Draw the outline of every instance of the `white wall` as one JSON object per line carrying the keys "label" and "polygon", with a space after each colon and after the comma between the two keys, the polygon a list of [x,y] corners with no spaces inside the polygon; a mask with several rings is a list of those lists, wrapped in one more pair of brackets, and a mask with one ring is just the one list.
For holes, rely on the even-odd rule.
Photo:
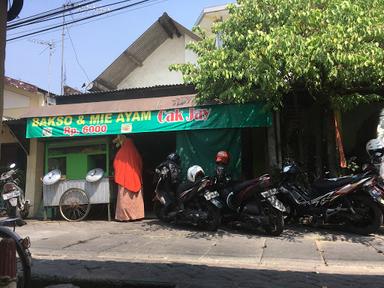
{"label": "white wall", "polygon": [[212,36],[213,34],[211,30],[212,27],[215,22],[221,21],[225,21],[229,16],[229,11],[223,6],[219,6],[217,10],[208,8],[206,12],[201,15],[201,17],[196,25],[201,27],[200,28],[208,35],[206,36]]}
{"label": "white wall", "polygon": [[[143,62],[143,66],[137,68],[131,73],[119,84],[117,88],[121,89],[143,87],[149,87],[158,85],[181,84],[183,83],[181,72],[169,71],[169,66],[172,64],[185,63],[186,57],[185,46],[186,40],[183,36],[178,38],[168,39],[160,46]],[[187,58],[192,58],[189,54]]]}
{"label": "white wall", "polygon": [[[192,51],[188,49],[185,49],[185,63],[191,63],[196,64],[197,62],[197,58],[198,58],[196,54]],[[187,34],[185,37],[185,47],[188,43],[192,42],[196,41],[194,40],[190,37]]]}
{"label": "white wall", "polygon": [[4,109],[5,109],[26,108],[30,106],[30,98],[27,96],[15,93],[15,92],[7,90],[5,90],[4,93]]}

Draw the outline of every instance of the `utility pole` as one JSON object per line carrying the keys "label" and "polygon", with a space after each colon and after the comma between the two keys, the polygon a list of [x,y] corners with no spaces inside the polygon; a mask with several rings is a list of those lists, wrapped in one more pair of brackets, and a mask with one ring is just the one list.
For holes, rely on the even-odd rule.
{"label": "utility pole", "polygon": [[[63,19],[62,32],[61,37],[62,35],[61,41],[62,45],[61,46],[61,95],[64,95],[65,76],[64,65],[64,54],[65,42],[64,44],[65,38],[65,11],[63,13]],[[71,0],[68,0],[63,6],[64,11],[66,8],[73,7],[74,5],[75,4],[71,3]]]}
{"label": "utility pole", "polygon": [[[63,21],[62,32],[61,37],[62,35],[61,44],[61,95],[64,95],[64,47],[65,29],[65,12],[63,12]],[[63,7],[65,9],[67,7],[68,3],[66,4],[64,4]]]}

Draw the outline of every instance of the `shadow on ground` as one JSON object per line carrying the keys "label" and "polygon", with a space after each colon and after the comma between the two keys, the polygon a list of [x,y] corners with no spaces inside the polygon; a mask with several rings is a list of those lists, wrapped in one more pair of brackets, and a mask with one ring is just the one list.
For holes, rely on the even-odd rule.
{"label": "shadow on ground", "polygon": [[236,236],[240,236],[245,237],[249,239],[264,237],[270,237],[261,229],[250,228],[245,226],[230,225],[232,224],[223,225],[216,231],[205,231],[197,227],[190,225],[183,225],[172,223],[166,223],[162,222],[157,219],[153,219],[147,221],[140,226],[145,231],[149,232],[164,231],[181,231],[185,233],[185,238],[196,239],[212,239],[212,237],[218,238]]}
{"label": "shadow on ground", "polygon": [[[270,237],[292,242],[301,242],[304,237],[310,234],[317,239],[323,241],[344,241],[346,242],[363,244],[367,246],[375,239],[374,235],[365,236],[356,234],[349,233],[337,226],[316,227],[316,228],[304,225],[294,224],[289,224],[285,226],[285,229],[279,237],[267,235],[262,229],[249,229],[245,227],[234,227],[230,225],[222,226],[219,230],[214,232],[201,230],[196,227],[185,225],[180,225],[162,222],[157,219],[152,219],[141,224],[142,230],[150,232],[154,232],[162,230],[173,231],[180,231],[184,232],[186,238],[199,239],[212,239],[212,237],[220,238],[224,237],[239,236],[245,237],[249,239],[264,237]],[[384,227],[382,227],[375,236],[380,238],[384,237]]]}
{"label": "shadow on ground", "polygon": [[383,287],[383,275],[360,275],[326,274],[310,272],[302,272],[280,271],[260,269],[250,269],[228,268],[178,263],[143,263],[127,262],[68,260],[35,260],[32,275],[34,288],[44,287],[48,285],[67,283],[72,283],[82,288],[136,287],[186,287],[190,288],[205,287],[241,287],[276,288],[280,287],[289,288],[311,288],[325,287],[330,288],[334,287],[341,288],[346,287],[350,288],[365,287],[375,288]]}

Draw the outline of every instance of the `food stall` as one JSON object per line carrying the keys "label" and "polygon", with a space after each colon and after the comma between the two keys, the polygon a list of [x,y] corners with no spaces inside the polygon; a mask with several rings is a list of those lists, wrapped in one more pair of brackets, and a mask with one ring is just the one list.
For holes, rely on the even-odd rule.
{"label": "food stall", "polygon": [[45,211],[50,207],[58,207],[62,217],[68,221],[79,221],[85,218],[88,214],[92,204],[106,204],[108,208],[108,218],[110,221],[110,192],[109,151],[109,139],[99,137],[91,139],[71,139],[71,141],[63,141],[47,142],[45,146],[45,175],[43,179],[43,200]]}

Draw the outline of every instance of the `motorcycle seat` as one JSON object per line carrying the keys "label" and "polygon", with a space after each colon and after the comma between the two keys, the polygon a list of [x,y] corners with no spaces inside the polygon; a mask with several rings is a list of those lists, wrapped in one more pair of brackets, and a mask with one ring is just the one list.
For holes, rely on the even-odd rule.
{"label": "motorcycle seat", "polygon": [[327,193],[333,190],[341,187],[348,184],[352,183],[356,181],[356,177],[354,176],[347,176],[345,177],[336,178],[328,179],[322,179],[315,181],[312,185],[312,190],[310,194],[310,195],[314,197],[322,195]]}
{"label": "motorcycle seat", "polygon": [[192,188],[195,186],[196,186],[196,182],[184,182],[186,183],[181,183],[177,188],[177,189],[176,193],[178,194],[182,193],[182,192]]}
{"label": "motorcycle seat", "polygon": [[236,183],[233,184],[230,188],[231,191],[235,193],[240,191],[249,186],[259,181],[258,179],[251,179],[253,180],[248,180]]}

